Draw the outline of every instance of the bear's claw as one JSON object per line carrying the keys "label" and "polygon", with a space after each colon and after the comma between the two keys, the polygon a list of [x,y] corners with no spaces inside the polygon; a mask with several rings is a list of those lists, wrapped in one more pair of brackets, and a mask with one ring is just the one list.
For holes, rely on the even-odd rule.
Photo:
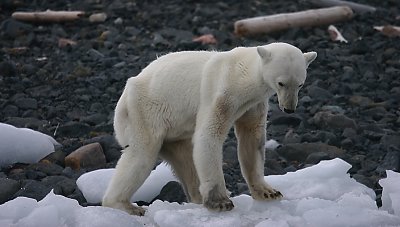
{"label": "bear's claw", "polygon": [[229,211],[233,209],[234,207],[233,203],[230,199],[226,198],[222,198],[222,199],[215,201],[208,200],[204,202],[204,205],[207,209],[215,211]]}

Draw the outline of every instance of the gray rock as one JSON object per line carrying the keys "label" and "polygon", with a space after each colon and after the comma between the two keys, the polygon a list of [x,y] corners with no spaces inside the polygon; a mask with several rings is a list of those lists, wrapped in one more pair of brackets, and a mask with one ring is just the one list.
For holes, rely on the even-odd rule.
{"label": "gray rock", "polygon": [[24,127],[28,127],[37,130],[42,131],[43,127],[43,125],[46,125],[47,123],[47,122],[43,120],[39,120],[35,118],[29,117],[25,118],[19,117],[10,117],[6,119],[5,123],[12,125],[19,128]]}
{"label": "gray rock", "polygon": [[46,186],[54,189],[55,194],[60,194],[66,196],[73,194],[77,187],[75,179],[70,179],[65,176],[51,176],[44,178],[40,181]]}
{"label": "gray rock", "polygon": [[379,174],[380,176],[384,176],[386,170],[392,170],[398,172],[400,171],[400,149],[399,149],[396,147],[389,147],[388,150],[389,150],[386,154],[384,158],[380,163],[379,161],[379,165],[376,170]]}
{"label": "gray rock", "polygon": [[66,155],[63,151],[58,150],[58,151],[53,152],[48,155],[41,160],[40,162],[48,162],[53,163],[60,166],[65,166],[64,160]]}
{"label": "gray rock", "polygon": [[301,136],[296,133],[294,133],[293,129],[289,129],[287,133],[285,134],[283,142],[284,144],[293,143],[300,143],[301,141]]}
{"label": "gray rock", "polygon": [[2,61],[4,62],[0,62],[0,71],[4,76],[11,77],[15,76],[17,71],[14,63],[12,62],[6,61]]}
{"label": "gray rock", "polygon": [[285,172],[279,162],[275,159],[267,159],[265,160],[264,169],[264,174],[267,175],[275,175],[284,174]]}
{"label": "gray rock", "polygon": [[81,122],[86,123],[90,125],[96,125],[107,121],[107,115],[99,113],[96,113],[85,117],[82,117],[80,120]]}
{"label": "gray rock", "polygon": [[385,149],[387,149],[391,146],[393,146],[397,148],[398,149],[400,149],[400,136],[398,135],[383,135],[380,140],[380,144],[382,144]]}
{"label": "gray rock", "polygon": [[344,110],[339,106],[325,105],[327,106],[322,106],[321,110],[323,111],[327,111],[335,114],[344,114],[345,112],[345,110]]}
{"label": "gray rock", "polygon": [[223,158],[224,162],[228,163],[229,164],[234,164],[238,162],[237,149],[235,146],[228,146],[224,149],[223,154]]}
{"label": "gray rock", "polygon": [[318,100],[327,100],[333,98],[333,94],[327,90],[314,85],[315,86],[309,86],[307,90],[308,91],[308,95],[313,99]]}
{"label": "gray rock", "polygon": [[302,119],[299,115],[295,114],[285,114],[281,113],[283,114],[279,114],[279,116],[272,116],[270,120],[271,124],[274,125],[289,125],[293,127],[295,127],[299,125],[301,123]]}
{"label": "gray rock", "polygon": [[365,185],[366,186],[370,188],[374,188],[374,181],[372,179],[365,176],[361,174],[355,174],[351,177],[353,178],[358,182]]}
{"label": "gray rock", "polygon": [[8,20],[4,20],[1,24],[1,30],[3,30],[5,35],[6,35],[13,38],[29,33],[33,28],[31,25],[21,22],[18,21],[14,19],[6,19]]}
{"label": "gray rock", "polygon": [[89,56],[95,60],[98,60],[104,58],[104,54],[103,54],[97,50],[96,50],[92,48],[93,49],[88,50],[87,53]]}
{"label": "gray rock", "polygon": [[331,159],[342,156],[345,152],[343,150],[337,147],[329,145],[322,143],[296,143],[292,144],[285,144],[278,148],[277,151],[279,155],[280,155],[290,162],[290,161],[305,162],[308,156],[313,153],[321,152],[325,152],[329,157],[329,159]]}
{"label": "gray rock", "polygon": [[42,162],[41,163],[37,163],[31,164],[25,168],[28,172],[29,170],[41,172],[49,176],[61,175],[63,170],[64,169],[60,166],[52,163]]}
{"label": "gray rock", "polygon": [[88,135],[88,134],[90,131],[91,130],[89,125],[85,124],[86,123],[72,121],[60,126],[58,129],[58,134],[62,136],[71,137],[79,137]]}
{"label": "gray rock", "polygon": [[51,190],[52,188],[45,185],[37,181],[33,180],[25,180],[22,182],[22,186],[20,190],[15,193],[13,197],[15,198],[21,196],[22,196],[35,199],[38,201],[43,199]]}
{"label": "gray rock", "polygon": [[345,128],[343,131],[342,136],[347,138],[352,139],[356,138],[358,134],[357,134],[356,130],[355,130],[352,128]]}
{"label": "gray rock", "polygon": [[333,114],[329,112],[325,112],[323,111],[315,114],[313,118],[309,120],[309,123],[315,124],[321,128],[330,127],[328,128],[339,129],[343,129],[348,128],[357,129],[357,125],[355,121],[352,119],[347,117],[347,116],[340,114]]}
{"label": "gray rock", "polygon": [[101,136],[95,137],[88,140],[84,141],[84,144],[88,144],[97,142],[100,143],[103,149],[107,162],[111,162],[117,160],[118,160],[121,155],[121,149],[122,149],[116,140],[114,136],[110,135],[103,135]]}
{"label": "gray rock", "polygon": [[330,155],[327,153],[323,151],[319,151],[319,152],[312,153],[308,155],[306,160],[305,161],[306,164],[317,164],[322,160],[327,160],[331,159]]}
{"label": "gray rock", "polygon": [[18,181],[6,178],[0,178],[0,204],[1,204],[11,199],[16,192],[20,190],[20,184]]}
{"label": "gray rock", "polygon": [[15,101],[15,105],[20,108],[23,109],[36,109],[38,108],[38,104],[36,99],[32,98],[20,98],[16,100]]}
{"label": "gray rock", "polygon": [[17,106],[13,105],[6,105],[3,109],[3,111],[2,111],[4,115],[4,117],[8,117],[17,116],[18,114],[18,110],[19,110]]}
{"label": "gray rock", "polygon": [[182,203],[187,201],[186,198],[185,194],[181,186],[178,182],[174,181],[170,181],[161,189],[160,193],[154,200],[158,199],[163,201],[174,202]]}

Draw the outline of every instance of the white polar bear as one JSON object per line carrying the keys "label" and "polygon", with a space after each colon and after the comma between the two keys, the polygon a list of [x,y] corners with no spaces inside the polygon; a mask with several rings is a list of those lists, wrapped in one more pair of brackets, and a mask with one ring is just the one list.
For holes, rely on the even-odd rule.
{"label": "white polar bear", "polygon": [[114,125],[117,140],[125,149],[116,167],[116,171],[102,201],[103,206],[117,208],[136,215],[144,215],[144,209],[133,205],[128,201],[148,176],[159,156],[169,163],[179,179],[190,202],[201,203],[210,210],[224,211],[233,209],[233,205],[227,194],[222,167],[222,145],[233,124],[238,141],[238,155],[242,173],[249,187],[252,197],[257,200],[265,200],[281,198],[281,193],[275,190],[264,181],[264,146],[266,134],[266,116],[268,105],[268,99],[277,92],[280,109],[291,114],[296,109],[298,93],[306,78],[306,68],[317,56],[316,52],[302,53],[297,47],[284,43],[273,43],[268,45],[256,47],[239,47],[227,52],[189,51],[168,54],[157,59],[147,66],[138,76],[128,79],[126,86],[116,107]]}

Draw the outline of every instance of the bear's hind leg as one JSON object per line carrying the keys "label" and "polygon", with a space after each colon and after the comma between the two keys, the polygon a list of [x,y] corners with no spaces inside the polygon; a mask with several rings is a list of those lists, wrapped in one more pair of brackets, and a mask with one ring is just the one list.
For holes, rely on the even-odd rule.
{"label": "bear's hind leg", "polygon": [[123,210],[130,214],[142,216],[146,212],[143,208],[133,205],[130,201],[132,196],[143,183],[150,173],[154,166],[158,156],[159,150],[161,145],[157,144],[138,146],[140,143],[131,143],[124,151],[117,164],[115,172],[108,187],[102,202],[102,206],[110,207]]}
{"label": "bear's hind leg", "polygon": [[193,146],[190,138],[189,140],[185,140],[174,142],[164,143],[161,150],[160,156],[167,162],[171,165],[176,177],[180,180],[181,184],[184,189],[188,202],[196,203],[198,204],[202,203],[202,198],[199,189],[200,184],[193,160]]}

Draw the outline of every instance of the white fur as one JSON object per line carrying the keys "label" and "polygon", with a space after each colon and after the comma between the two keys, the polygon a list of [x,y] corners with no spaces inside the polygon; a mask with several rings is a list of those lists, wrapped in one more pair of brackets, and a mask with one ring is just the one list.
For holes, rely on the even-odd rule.
{"label": "white fur", "polygon": [[303,54],[298,48],[284,43],[274,43],[265,46],[245,48],[241,47],[225,52],[192,51],[172,53],[161,57],[149,64],[138,76],[128,79],[126,86],[116,107],[114,124],[116,137],[122,147],[126,147],[117,165],[115,174],[103,199],[103,205],[121,209],[133,214],[142,215],[144,210],[129,203],[129,199],[149,174],[159,155],[171,164],[187,195],[190,202],[202,203],[211,210],[231,210],[233,206],[226,193],[222,169],[222,145],[230,128],[234,125],[239,144],[239,159],[243,175],[247,182],[254,199],[274,199],[280,197],[280,193],[271,188],[263,179],[266,111],[269,97],[276,93],[282,110],[293,111],[297,104],[298,91],[306,78],[306,67],[317,57],[315,52]]}

